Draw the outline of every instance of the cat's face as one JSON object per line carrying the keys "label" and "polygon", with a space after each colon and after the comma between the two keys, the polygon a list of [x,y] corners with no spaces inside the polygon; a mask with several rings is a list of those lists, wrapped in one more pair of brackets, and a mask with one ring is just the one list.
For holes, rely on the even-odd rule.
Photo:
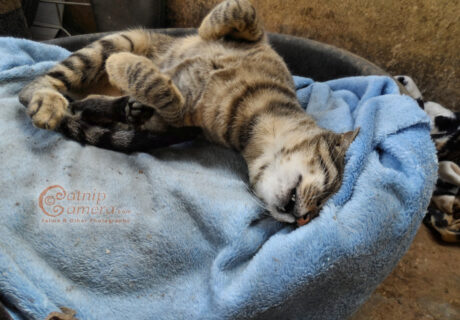
{"label": "cat's face", "polygon": [[318,214],[320,209],[333,193],[337,192],[342,182],[345,152],[359,131],[357,130],[341,134],[335,134],[331,132],[326,132],[322,135],[303,144],[286,145],[278,152],[273,155],[274,159],[267,164],[263,169],[251,177],[251,181],[254,192],[265,204],[271,215],[278,221],[290,223],[297,222],[298,226],[307,223]]}

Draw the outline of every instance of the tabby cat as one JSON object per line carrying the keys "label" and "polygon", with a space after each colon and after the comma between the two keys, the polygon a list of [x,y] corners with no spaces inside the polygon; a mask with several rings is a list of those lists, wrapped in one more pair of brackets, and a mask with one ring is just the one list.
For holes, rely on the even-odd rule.
{"label": "tabby cat", "polygon": [[[302,109],[297,99],[292,77],[281,57],[271,48],[254,8],[248,0],[228,0],[221,3],[206,16],[198,30],[198,35],[176,38],[144,30],[130,30],[107,36],[74,53],[53,68],[45,75],[35,80],[20,92],[20,101],[24,104],[35,126],[59,131],[83,143],[124,151],[134,151],[148,143],[160,132],[173,133],[184,127],[200,127],[208,140],[239,151],[247,162],[251,188],[262,201],[271,215],[279,221],[303,225],[319,214],[319,209],[332,194],[337,191],[342,181],[345,152],[359,130],[337,134],[319,127]],[[69,97],[80,99],[91,89],[105,95],[92,95],[77,103],[69,104]]]}

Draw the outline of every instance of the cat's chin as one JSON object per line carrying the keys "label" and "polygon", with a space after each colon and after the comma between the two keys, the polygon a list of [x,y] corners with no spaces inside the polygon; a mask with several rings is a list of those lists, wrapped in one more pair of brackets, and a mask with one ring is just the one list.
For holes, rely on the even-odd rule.
{"label": "cat's chin", "polygon": [[285,223],[289,223],[291,224],[296,222],[296,220],[294,216],[289,214],[283,213],[279,213],[276,209],[274,210],[270,210],[270,215],[276,220]]}

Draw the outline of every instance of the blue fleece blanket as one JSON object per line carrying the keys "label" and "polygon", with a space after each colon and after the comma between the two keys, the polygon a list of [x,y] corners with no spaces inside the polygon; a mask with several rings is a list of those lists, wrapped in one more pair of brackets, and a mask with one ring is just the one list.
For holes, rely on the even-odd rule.
{"label": "blue fleece blanket", "polygon": [[343,186],[312,222],[297,229],[277,222],[265,216],[256,199],[248,192],[246,166],[241,156],[232,151],[200,140],[155,151],[129,155],[81,145],[56,133],[34,128],[17,98],[17,93],[26,83],[69,54],[63,48],[3,37],[0,41],[0,216],[0,298],[16,318],[40,319],[62,307],[74,309],[79,319],[342,319],[357,309],[392,269],[408,248],[418,228],[428,203],[436,176],[436,155],[429,134],[429,119],[412,98],[399,95],[398,87],[391,78],[377,76],[349,78],[319,83],[303,78],[295,77],[300,102],[320,125],[338,132],[360,127],[360,133],[348,151]]}

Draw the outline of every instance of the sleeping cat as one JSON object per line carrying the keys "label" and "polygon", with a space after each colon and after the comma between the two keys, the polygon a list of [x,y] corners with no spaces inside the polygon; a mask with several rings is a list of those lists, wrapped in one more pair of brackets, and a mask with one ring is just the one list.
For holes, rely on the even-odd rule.
{"label": "sleeping cat", "polygon": [[[175,38],[145,30],[129,30],[107,36],[74,53],[22,90],[19,100],[24,104],[35,126],[52,130],[57,130],[78,141],[117,150],[132,151],[150,144],[154,147],[155,137],[162,132],[175,134],[181,127],[200,127],[208,140],[239,151],[247,162],[250,185],[272,216],[279,221],[303,225],[319,214],[319,209],[341,185],[344,167],[345,152],[357,134],[358,130],[337,134],[321,128],[302,110],[296,96],[293,80],[283,60],[270,46],[254,8],[248,0],[226,0],[216,7],[204,18],[197,35]],[[69,104],[68,97],[80,98],[91,89],[105,95],[90,96],[77,103]]]}

